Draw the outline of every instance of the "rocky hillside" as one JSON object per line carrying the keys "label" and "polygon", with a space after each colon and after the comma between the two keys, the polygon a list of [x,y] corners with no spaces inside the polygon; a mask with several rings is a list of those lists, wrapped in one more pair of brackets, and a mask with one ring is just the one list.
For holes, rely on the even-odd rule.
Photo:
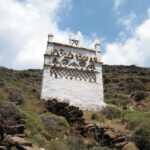
{"label": "rocky hillside", "polygon": [[[25,149],[29,148],[36,149],[39,147],[49,150],[81,150],[79,149],[103,150],[123,149],[124,150],[137,149],[133,142],[134,142],[140,150],[150,150],[150,108],[150,68],[142,68],[134,66],[111,66],[103,65],[103,78],[104,84],[105,102],[109,105],[100,112],[90,112],[82,111],[78,114],[77,108],[65,108],[58,104],[61,113],[57,114],[55,110],[45,107],[46,105],[44,101],[40,101],[39,97],[42,74],[42,70],[28,70],[18,71],[1,67],[0,68],[0,123],[1,121],[0,134],[3,135],[3,127],[6,133],[5,138],[1,143],[0,149],[4,148],[13,149]],[[72,123],[74,116],[72,119],[72,111],[75,116],[75,123]],[[62,115],[62,112],[69,112],[66,114],[71,114],[70,116]],[[20,143],[17,143],[16,140],[20,140]],[[17,139],[22,138],[24,139]]]}

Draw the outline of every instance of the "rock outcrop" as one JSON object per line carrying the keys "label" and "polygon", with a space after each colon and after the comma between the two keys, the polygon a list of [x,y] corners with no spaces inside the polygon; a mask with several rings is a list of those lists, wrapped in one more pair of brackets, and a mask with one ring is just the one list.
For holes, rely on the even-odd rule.
{"label": "rock outcrop", "polygon": [[25,114],[19,109],[14,105],[12,104],[5,104],[1,106],[0,107],[0,121],[3,126],[5,130],[6,134],[24,134],[26,120],[25,119]]}
{"label": "rock outcrop", "polygon": [[77,107],[71,106],[70,107],[68,103],[60,102],[59,102],[55,99],[51,99],[53,100],[48,100],[45,105],[48,110],[49,111],[60,116],[61,116],[65,117],[68,122],[69,123],[71,128],[76,134],[80,134],[82,137],[89,138],[89,137],[95,139],[96,142],[100,144],[98,145],[106,145],[111,147],[115,147],[119,149],[120,149],[126,145],[130,139],[128,136],[122,133],[118,133],[113,130],[113,128],[111,128],[108,126],[103,126],[96,124],[90,124],[86,123],[84,118],[83,117],[83,112]]}
{"label": "rock outcrop", "polygon": [[30,142],[29,142],[24,138],[16,137],[18,136],[5,135],[5,136],[4,140],[0,143],[0,150],[9,150],[7,149],[12,150],[41,150],[41,149],[35,146]]}
{"label": "rock outcrop", "polygon": [[133,142],[129,142],[129,143],[125,145],[122,149],[123,150],[139,150]]}
{"label": "rock outcrop", "polygon": [[30,142],[28,142],[25,138],[26,136],[24,132],[25,128],[26,121],[25,116],[25,114],[19,109],[14,105],[10,104],[5,104],[1,106],[0,107],[0,143],[0,150],[41,150],[41,149],[35,146]]}
{"label": "rock outcrop", "polygon": [[59,102],[55,99],[51,99],[53,100],[48,100],[45,105],[48,110],[49,111],[57,115],[65,117],[68,122],[68,123],[72,125],[77,124],[78,126],[85,125],[85,119],[83,118],[83,114],[82,110],[81,110],[77,107],[71,106],[70,107],[68,103],[60,102]]}

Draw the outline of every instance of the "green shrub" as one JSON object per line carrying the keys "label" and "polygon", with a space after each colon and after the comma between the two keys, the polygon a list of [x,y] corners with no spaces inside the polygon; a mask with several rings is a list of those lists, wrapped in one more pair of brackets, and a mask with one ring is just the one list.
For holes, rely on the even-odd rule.
{"label": "green shrub", "polygon": [[126,88],[127,88],[129,94],[130,93],[134,91],[146,91],[147,89],[145,85],[141,83],[129,83]]}
{"label": "green shrub", "polygon": [[44,125],[41,119],[40,120],[40,116],[33,112],[27,111],[25,112],[27,120],[27,121],[26,125],[27,129],[30,133],[29,137],[30,136],[31,138],[34,134],[35,135],[44,130]]}
{"label": "green shrub", "polygon": [[104,84],[107,84],[111,82],[110,78],[109,78],[105,76],[104,77]]}
{"label": "green shrub", "polygon": [[25,99],[23,93],[20,91],[11,91],[10,90],[8,99],[13,102],[14,102],[18,105],[20,105],[24,103],[25,101]]}
{"label": "green shrub", "polygon": [[150,112],[143,112],[127,110],[128,111],[124,111],[124,117],[128,120],[127,125],[126,127],[128,128],[126,129],[135,130],[142,124],[145,123],[145,124],[149,122],[150,122]]}
{"label": "green shrub", "polygon": [[45,141],[44,136],[43,138],[40,134],[36,134],[32,136],[32,138],[27,139],[32,143],[40,147],[44,147],[45,145]]}
{"label": "green shrub", "polygon": [[105,115],[107,119],[112,119],[119,118],[123,117],[123,113],[122,110],[114,106],[108,106],[104,107],[101,111],[101,113]]}
{"label": "green shrub", "polygon": [[91,120],[99,120],[100,117],[99,114],[95,113],[92,113],[91,118]]}
{"label": "green shrub", "polygon": [[144,150],[150,150],[150,120],[149,122],[145,122],[141,124],[139,128],[135,131],[134,136],[134,140],[136,144],[139,148],[139,149]]}
{"label": "green shrub", "polygon": [[87,146],[84,145],[84,143],[83,139],[79,137],[76,137],[72,139],[68,139],[67,144],[67,145],[69,149],[70,150],[87,150],[89,149],[85,147]]}
{"label": "green shrub", "polygon": [[107,93],[105,93],[104,97],[106,100],[109,99],[114,98],[116,96],[111,92]]}
{"label": "green shrub", "polygon": [[3,95],[1,93],[0,96],[0,100],[3,99]]}
{"label": "green shrub", "polygon": [[49,150],[69,150],[66,145],[62,142],[54,140],[51,140],[50,143]]}
{"label": "green shrub", "polygon": [[131,94],[131,98],[135,98],[133,99],[137,102],[141,102],[140,101],[145,99],[148,95],[144,92],[135,92]]}
{"label": "green shrub", "polygon": [[64,135],[68,133],[69,129],[69,125],[67,121],[64,117],[58,116],[51,113],[47,113],[40,115],[40,117],[45,127],[46,131],[50,132],[53,137],[59,137],[59,138],[64,136]]}
{"label": "green shrub", "polygon": [[111,104],[119,106],[125,106],[129,104],[130,102],[129,98],[127,97],[115,97],[117,98],[113,98],[105,100],[105,101],[107,104]]}

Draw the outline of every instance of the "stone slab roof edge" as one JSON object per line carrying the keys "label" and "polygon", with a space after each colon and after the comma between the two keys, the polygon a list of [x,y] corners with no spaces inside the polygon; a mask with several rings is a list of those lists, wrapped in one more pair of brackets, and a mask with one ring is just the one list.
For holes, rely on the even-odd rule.
{"label": "stone slab roof edge", "polygon": [[[96,52],[96,50],[91,48],[88,48],[79,46],[75,46],[68,44],[64,43],[52,42],[54,41],[51,42],[49,41],[46,43],[50,44],[54,44],[59,46],[63,46],[71,48],[80,49],[89,51]],[[100,51],[99,50],[99,52],[100,52]]]}

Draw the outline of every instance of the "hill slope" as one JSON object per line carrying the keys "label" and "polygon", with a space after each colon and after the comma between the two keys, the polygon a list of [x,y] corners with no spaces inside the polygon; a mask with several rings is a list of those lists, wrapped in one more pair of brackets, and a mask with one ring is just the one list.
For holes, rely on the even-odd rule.
{"label": "hill slope", "polygon": [[[27,120],[27,126],[26,133],[28,137],[29,141],[39,146],[43,147],[47,149],[60,149],[61,146],[67,149],[86,149],[84,140],[79,136],[75,134],[71,134],[69,131],[69,126],[64,118],[59,117],[50,113],[47,113],[44,107],[44,102],[40,101],[40,90],[42,75],[42,70],[28,70],[18,71],[1,67],[0,68],[0,106],[2,106],[6,103],[13,103],[17,104],[17,107],[21,109],[26,116]],[[104,125],[108,125],[112,127],[119,132],[123,132],[130,135],[136,135],[136,132],[139,128],[143,130],[143,126],[149,124],[150,116],[150,68],[142,68],[134,66],[111,66],[103,65],[103,76],[104,86],[105,102],[108,104],[112,104],[117,107],[109,106],[100,112],[84,112],[86,121],[90,123],[96,123]],[[41,115],[45,117],[47,115],[57,122],[56,124],[60,124],[56,130],[56,128],[46,129],[42,121]],[[144,127],[149,134],[150,129]],[[91,138],[87,140],[91,142],[93,141]],[[150,136],[146,139],[150,140]],[[141,148],[141,144],[137,145]],[[100,150],[104,148],[99,147]],[[113,149],[111,148],[105,148],[108,149]],[[139,141],[134,141],[140,143]],[[139,134],[142,136],[142,133]]]}

